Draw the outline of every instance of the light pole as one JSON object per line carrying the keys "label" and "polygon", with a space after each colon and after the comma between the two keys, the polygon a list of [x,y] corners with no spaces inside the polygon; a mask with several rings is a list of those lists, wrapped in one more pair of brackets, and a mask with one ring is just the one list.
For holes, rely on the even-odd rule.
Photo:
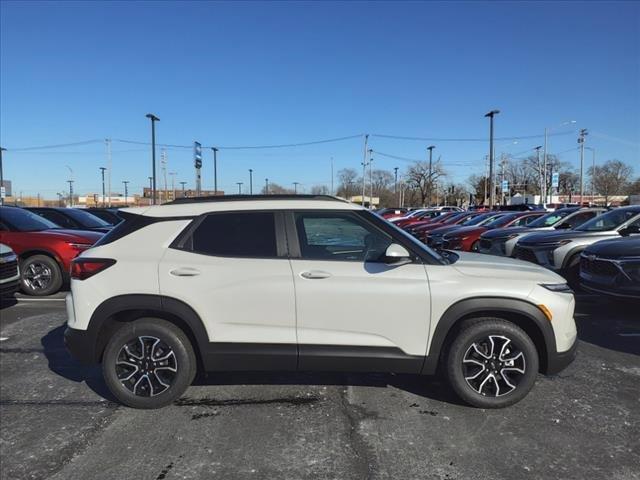
{"label": "light pole", "polygon": [[373,184],[372,169],[373,159],[372,154],[373,150],[369,148],[369,156],[370,154],[369,163],[369,167],[370,193],[369,204],[369,208],[370,210],[372,206],[373,190]]}
{"label": "light pole", "polygon": [[125,206],[128,205],[128,185],[130,182],[125,180],[125,181],[122,182],[124,185]]}
{"label": "light pole", "polygon": [[214,147],[212,147],[214,160],[213,164],[214,166],[214,195],[217,195],[217,156],[218,148]]}
{"label": "light pole", "polygon": [[596,172],[595,168],[596,162],[596,149],[592,147],[584,147],[587,149],[591,151],[592,153],[592,159],[591,182],[591,204],[594,204],[595,194],[595,178]]}
{"label": "light pole", "polygon": [[104,208],[105,206],[105,173],[106,167],[99,167],[100,171],[101,169],[102,189],[102,202]]}
{"label": "light pole", "polygon": [[490,127],[489,150],[489,177],[490,199],[489,208],[492,209],[494,205],[495,197],[495,189],[493,171],[494,173],[494,149],[493,145],[494,139],[494,116],[501,112],[498,110],[493,110],[484,115],[490,119]]}
{"label": "light pole", "polygon": [[584,166],[584,149],[585,137],[588,133],[587,129],[582,128],[579,133],[578,143],[580,144],[580,206],[583,202],[584,186],[583,176]]}
{"label": "light pole", "polygon": [[363,207],[365,204],[365,193],[366,195],[365,187],[366,179],[367,153],[368,135],[367,133],[364,137],[364,148],[362,166],[363,166],[362,183],[362,199],[361,203]]}
{"label": "light pole", "polygon": [[294,188],[294,194],[297,194],[297,187],[299,184],[299,182],[293,182]]}
{"label": "light pole", "polygon": [[249,169],[249,194],[252,195],[253,193],[252,189],[253,181],[252,179],[253,169]]}
{"label": "light pole", "polygon": [[265,194],[268,195],[269,193],[269,179],[267,178],[265,178]]}
{"label": "light pole", "polygon": [[[540,150],[543,146],[537,146],[533,148],[536,152],[537,158],[537,163],[539,174],[540,172],[539,179],[539,184],[541,191],[541,196],[542,194],[542,178],[543,180],[542,173],[543,173],[541,168],[540,159]],[[526,195],[526,190],[525,193]]]}
{"label": "light pole", "polygon": [[182,182],[178,182],[181,184],[182,188],[182,198],[185,198],[185,186],[187,182],[185,181],[180,181]]}
{"label": "light pole", "polygon": [[72,208],[73,206],[73,186],[74,180],[67,180],[67,183],[69,183],[69,204]]}
{"label": "light pole", "polygon": [[177,172],[169,172],[169,174],[171,178],[172,199],[173,200],[177,199],[176,198],[175,179],[176,174],[177,176]]}
{"label": "light pole", "polygon": [[238,194],[241,195],[242,193],[242,188],[243,182],[236,182],[238,186]]}
{"label": "light pole", "polygon": [[2,157],[3,153],[6,149],[2,147],[0,147],[0,205],[4,205],[5,189],[4,189],[3,168]]}
{"label": "light pole", "polygon": [[161,120],[153,114],[149,113],[145,117],[150,119],[151,123],[152,150],[152,204],[156,205],[156,157],[155,134],[155,122]]}
{"label": "light pole", "polygon": [[434,148],[437,148],[433,145],[426,148],[429,152],[429,175],[428,179],[429,183],[428,194],[428,199],[429,205],[428,204],[429,207],[431,203],[432,177],[432,153]]}
{"label": "light pole", "polygon": [[399,168],[398,167],[394,167],[394,193],[395,201],[396,205],[399,205],[398,192],[398,172]]}

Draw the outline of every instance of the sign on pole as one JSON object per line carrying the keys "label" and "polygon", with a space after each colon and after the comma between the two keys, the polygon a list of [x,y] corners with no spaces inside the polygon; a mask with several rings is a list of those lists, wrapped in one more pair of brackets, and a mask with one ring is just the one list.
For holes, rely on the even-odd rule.
{"label": "sign on pole", "polygon": [[6,190],[4,186],[0,186],[0,198],[2,198],[2,199],[6,198]]}
{"label": "sign on pole", "polygon": [[501,185],[501,189],[502,193],[508,193],[509,191],[509,184],[508,180],[502,180]]}
{"label": "sign on pole", "polygon": [[198,142],[194,142],[194,164],[196,172],[196,196],[200,196],[201,192],[201,178],[202,156],[202,145]]}
{"label": "sign on pole", "polygon": [[559,173],[553,173],[552,176],[552,187],[554,188],[558,188],[559,186]]}

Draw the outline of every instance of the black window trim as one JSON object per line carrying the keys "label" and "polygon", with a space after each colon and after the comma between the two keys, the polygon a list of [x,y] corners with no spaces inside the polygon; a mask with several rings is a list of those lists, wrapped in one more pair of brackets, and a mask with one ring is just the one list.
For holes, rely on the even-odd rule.
{"label": "black window trim", "polygon": [[[196,217],[192,220],[174,240],[169,246],[169,248],[184,251],[189,253],[211,257],[222,258],[236,258],[260,260],[260,259],[277,260],[288,259],[288,253],[283,211],[274,209],[260,209],[252,210],[240,209],[238,210],[227,210],[211,212],[207,212]],[[210,216],[228,214],[241,214],[244,213],[272,213],[274,216],[274,227],[276,238],[276,256],[221,255],[215,255],[208,253],[193,250],[192,242],[193,234],[203,221]]]}

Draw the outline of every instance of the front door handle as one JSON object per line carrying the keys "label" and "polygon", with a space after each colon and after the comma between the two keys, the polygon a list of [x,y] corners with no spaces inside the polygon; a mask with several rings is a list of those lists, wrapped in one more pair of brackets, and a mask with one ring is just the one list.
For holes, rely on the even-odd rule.
{"label": "front door handle", "polygon": [[325,279],[330,277],[331,275],[330,273],[323,271],[315,270],[311,270],[313,271],[307,271],[300,274],[303,278],[308,279]]}
{"label": "front door handle", "polygon": [[178,268],[170,271],[169,273],[172,275],[182,277],[187,277],[196,276],[200,274],[200,271],[194,268],[185,267],[183,268]]}

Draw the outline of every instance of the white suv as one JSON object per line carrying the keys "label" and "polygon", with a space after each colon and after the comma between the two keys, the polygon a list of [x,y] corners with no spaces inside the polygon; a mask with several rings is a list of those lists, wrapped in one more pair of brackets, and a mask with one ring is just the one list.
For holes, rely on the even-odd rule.
{"label": "white suv", "polygon": [[557,373],[575,357],[574,296],[561,277],[539,266],[517,260],[466,253],[451,253],[441,256],[380,217],[359,206],[332,197],[298,196],[234,196],[179,200],[166,205],[122,210],[125,220],[72,263],[71,293],[67,296],[68,324],[64,339],[72,353],[84,362],[102,362],[105,382],[121,403],[137,408],[156,408],[171,403],[187,389],[197,371],[272,370],[378,371],[429,375],[441,369],[458,395],[472,405],[487,408],[504,407],[522,399],[533,386],[538,372]]}

